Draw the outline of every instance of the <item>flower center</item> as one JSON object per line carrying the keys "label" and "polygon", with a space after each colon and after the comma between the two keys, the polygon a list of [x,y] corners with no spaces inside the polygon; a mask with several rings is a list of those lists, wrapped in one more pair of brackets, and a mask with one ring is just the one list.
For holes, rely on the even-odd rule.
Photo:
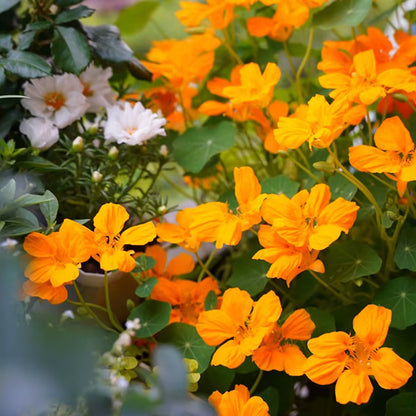
{"label": "flower center", "polygon": [[55,91],[47,93],[44,97],[44,101],[47,106],[50,107],[55,110],[59,110],[65,103],[65,98],[63,94],[59,92]]}
{"label": "flower center", "polygon": [[91,89],[91,87],[89,83],[82,83],[84,88],[82,94],[86,97],[90,97],[94,94],[93,93]]}
{"label": "flower center", "polygon": [[366,371],[371,371],[371,361],[376,351],[371,349],[368,345],[355,335],[352,337],[353,341],[346,352],[349,357],[347,361],[346,366],[351,369],[358,367]]}
{"label": "flower center", "polygon": [[137,130],[137,128],[133,127],[129,127],[131,128],[127,128],[126,131],[127,134],[130,135],[134,134]]}

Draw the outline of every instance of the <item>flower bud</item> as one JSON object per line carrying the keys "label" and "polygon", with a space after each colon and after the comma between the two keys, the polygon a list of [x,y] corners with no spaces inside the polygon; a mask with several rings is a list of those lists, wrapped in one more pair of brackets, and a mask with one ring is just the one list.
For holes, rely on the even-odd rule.
{"label": "flower bud", "polygon": [[166,145],[163,145],[161,146],[159,151],[161,155],[166,157],[168,154],[168,149]]}
{"label": "flower bud", "polygon": [[112,146],[109,151],[108,153],[108,157],[112,160],[116,160],[118,159],[119,151],[117,147],[116,146]]}
{"label": "flower bud", "polygon": [[157,211],[159,215],[164,215],[166,213],[167,209],[168,208],[164,205],[162,205],[158,207]]}
{"label": "flower bud", "polygon": [[72,143],[72,150],[75,152],[80,152],[83,150],[84,146],[84,139],[80,136],[79,136],[75,138]]}
{"label": "flower bud", "polygon": [[99,148],[101,144],[101,141],[98,139],[94,139],[92,142],[92,143],[95,148]]}
{"label": "flower bud", "polygon": [[313,162],[313,167],[318,170],[320,171],[327,172],[331,173],[335,171],[334,165],[330,163],[323,161],[319,161],[314,163]]}
{"label": "flower bud", "polygon": [[92,175],[92,180],[94,183],[98,183],[102,181],[103,175],[98,171],[94,171]]}

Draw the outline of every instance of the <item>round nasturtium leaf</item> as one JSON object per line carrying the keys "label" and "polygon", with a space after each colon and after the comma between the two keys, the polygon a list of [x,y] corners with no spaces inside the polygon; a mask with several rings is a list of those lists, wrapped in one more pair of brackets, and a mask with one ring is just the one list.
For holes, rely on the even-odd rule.
{"label": "round nasturtium leaf", "polygon": [[154,300],[147,300],[132,310],[128,319],[132,320],[139,317],[140,323],[140,328],[136,332],[136,336],[140,338],[146,337],[150,337],[161,330],[168,325],[170,317],[171,307],[168,303]]}
{"label": "round nasturtium leaf", "polygon": [[405,227],[401,232],[398,240],[395,252],[395,262],[398,267],[402,269],[407,269],[412,271],[416,271],[416,227]]}
{"label": "round nasturtium leaf", "polygon": [[391,326],[398,329],[404,329],[416,323],[416,279],[407,276],[393,279],[384,286],[375,296],[374,303],[383,306],[392,310],[392,319]]}

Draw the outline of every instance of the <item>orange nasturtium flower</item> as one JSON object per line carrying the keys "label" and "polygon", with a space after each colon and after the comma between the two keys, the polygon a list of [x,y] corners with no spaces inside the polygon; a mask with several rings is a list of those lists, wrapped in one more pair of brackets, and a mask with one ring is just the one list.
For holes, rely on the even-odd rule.
{"label": "orange nasturtium flower", "polygon": [[268,371],[274,370],[283,371],[292,376],[304,375],[304,366],[306,362],[306,358],[298,346],[292,343],[293,339],[301,341],[309,340],[316,326],[311,319],[309,313],[304,309],[299,309],[292,313],[281,326],[276,323],[268,334],[264,338],[262,343],[258,349],[253,354],[252,358],[255,363],[260,369]]}
{"label": "orange nasturtium flower", "polygon": [[409,133],[398,116],[384,120],[374,135],[374,139],[376,147],[365,145],[354,146],[349,149],[349,159],[352,166],[361,171],[376,173],[384,173],[390,178],[397,181],[397,187],[399,195],[403,196],[408,182],[416,180],[416,152],[415,145]]}
{"label": "orange nasturtium flower", "polygon": [[151,295],[151,299],[169,303],[172,307],[169,323],[176,322],[180,322],[195,325],[201,312],[204,310],[204,303],[207,296],[210,291],[214,291],[218,295],[220,292],[217,282],[211,277],[207,277],[199,282],[183,279],[169,280],[165,278],[159,278],[157,283],[153,289]]}
{"label": "orange nasturtium flower", "polygon": [[391,310],[377,305],[368,305],[353,319],[354,337],[342,331],[328,333],[312,339],[308,343],[308,347],[313,355],[306,360],[305,373],[315,383],[323,385],[330,384],[336,381],[335,392],[337,402],[344,404],[351,402],[358,404],[367,403],[373,391],[373,387],[369,377],[373,375],[380,387],[387,389],[397,389],[403,386],[412,375],[413,367],[406,361],[397,355],[391,348],[383,347],[391,320]]}
{"label": "orange nasturtium flower", "polygon": [[231,368],[235,368],[242,364],[247,356],[251,355],[260,345],[264,337],[271,329],[280,315],[282,310],[280,301],[277,295],[271,290],[257,301],[253,301],[248,292],[235,288],[225,290],[220,309],[201,312],[196,327],[199,334],[208,345],[215,346],[222,344],[215,352],[211,361],[211,365],[221,365]]}
{"label": "orange nasturtium flower", "polygon": [[105,271],[118,270],[125,272],[129,272],[135,268],[135,261],[132,256],[134,250],[124,250],[124,245],[144,245],[153,240],[156,236],[155,226],[151,221],[131,227],[121,233],[125,223],[129,218],[129,214],[123,206],[111,203],[108,203],[101,206],[93,221],[95,227],[94,234],[95,247],[96,251],[95,256],[100,263],[100,267]]}
{"label": "orange nasturtium flower", "polygon": [[38,297],[47,301],[52,304],[59,304],[65,302],[68,296],[68,292],[64,285],[58,286],[56,287],[52,286],[51,282],[49,281],[42,283],[36,283],[30,280],[24,282],[22,289],[22,294],[27,295],[33,297]]}
{"label": "orange nasturtium flower", "polygon": [[243,385],[236,385],[234,390],[226,392],[222,394],[218,391],[214,391],[210,396],[208,400],[218,413],[218,416],[270,416],[269,412],[269,408],[266,402],[261,397],[257,396],[250,397],[249,389]]}

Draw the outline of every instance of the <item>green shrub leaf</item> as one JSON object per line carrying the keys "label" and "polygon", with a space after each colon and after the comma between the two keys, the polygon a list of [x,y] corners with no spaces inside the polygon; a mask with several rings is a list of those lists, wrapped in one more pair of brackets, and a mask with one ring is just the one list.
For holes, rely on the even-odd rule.
{"label": "green shrub leaf", "polygon": [[43,59],[39,56],[33,53],[15,50],[11,50],[8,54],[7,58],[0,59],[0,64],[8,71],[23,78],[35,78],[47,76],[51,74],[51,66]]}
{"label": "green shrub leaf", "polygon": [[44,197],[49,199],[45,201],[40,204],[40,209],[46,220],[49,227],[52,227],[54,222],[55,222],[58,211],[59,205],[57,198],[55,197],[53,193],[48,190],[44,192]]}
{"label": "green shrub leaf", "polygon": [[10,9],[20,2],[20,0],[0,0],[0,13],[2,13]]}

